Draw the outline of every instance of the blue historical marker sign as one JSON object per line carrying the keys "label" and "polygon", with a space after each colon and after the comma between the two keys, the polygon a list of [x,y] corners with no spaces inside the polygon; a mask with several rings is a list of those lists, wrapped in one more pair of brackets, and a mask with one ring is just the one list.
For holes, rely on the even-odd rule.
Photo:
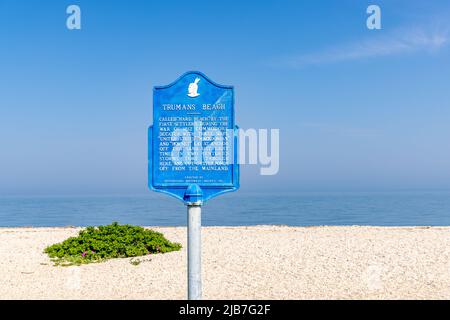
{"label": "blue historical marker sign", "polygon": [[153,96],[153,126],[149,127],[148,135],[149,185],[150,189],[172,195],[188,204],[200,204],[219,194],[237,190],[239,186],[239,166],[237,162],[237,128],[235,124],[234,101],[234,91],[232,86],[228,86],[216,84],[200,72],[194,71],[186,73],[170,85],[154,87]]}

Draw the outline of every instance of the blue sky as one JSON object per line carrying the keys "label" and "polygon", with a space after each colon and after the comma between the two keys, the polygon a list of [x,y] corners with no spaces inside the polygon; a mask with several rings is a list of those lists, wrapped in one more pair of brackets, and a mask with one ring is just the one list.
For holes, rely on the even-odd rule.
{"label": "blue sky", "polygon": [[[244,190],[336,191],[358,190],[450,189],[450,5],[448,1],[202,1],[44,1],[0,0],[0,194],[64,194],[147,193],[147,127],[152,123],[152,86],[168,84],[187,70],[201,70],[216,82],[235,85],[237,123],[244,128],[280,128],[280,173],[275,176],[260,176],[258,167],[243,166],[240,186]],[[70,31],[66,27],[66,7],[71,4],[80,5],[82,13],[82,29]],[[366,26],[366,9],[369,4],[379,4],[382,14],[382,30],[368,30]]]}

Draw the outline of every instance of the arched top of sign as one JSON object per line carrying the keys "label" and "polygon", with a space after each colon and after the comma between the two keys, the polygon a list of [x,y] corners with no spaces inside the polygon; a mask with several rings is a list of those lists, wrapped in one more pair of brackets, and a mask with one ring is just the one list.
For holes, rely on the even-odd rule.
{"label": "arched top of sign", "polygon": [[181,76],[171,83],[167,85],[154,86],[154,90],[161,89],[166,89],[171,87],[175,85],[181,81],[184,78],[189,75],[196,75],[200,76],[206,80],[211,84],[217,87],[227,89],[234,89],[234,86],[230,85],[224,85],[216,83],[203,73],[199,71],[188,71],[181,75]]}

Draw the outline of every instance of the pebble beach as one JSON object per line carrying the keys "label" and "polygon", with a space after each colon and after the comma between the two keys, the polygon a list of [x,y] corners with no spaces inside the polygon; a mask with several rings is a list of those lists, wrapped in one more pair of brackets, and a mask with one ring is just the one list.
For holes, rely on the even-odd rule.
{"label": "pebble beach", "polygon": [[[314,227],[254,226],[248,227],[206,227],[202,228],[203,254],[202,259],[203,299],[450,299],[450,227],[372,227],[352,226]],[[156,227],[152,229],[163,233],[169,240],[181,243],[183,247],[181,251],[139,257],[140,264],[132,265],[129,258],[109,260],[105,262],[69,267],[54,266],[43,250],[49,245],[60,242],[69,237],[76,236],[81,228],[68,227],[64,228],[0,228],[0,299],[186,299],[186,227]]]}

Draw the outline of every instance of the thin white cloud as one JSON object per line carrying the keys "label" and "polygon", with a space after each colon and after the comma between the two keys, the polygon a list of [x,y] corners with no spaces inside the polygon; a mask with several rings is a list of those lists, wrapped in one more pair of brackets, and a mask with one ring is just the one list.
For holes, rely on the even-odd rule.
{"label": "thin white cloud", "polygon": [[309,53],[290,56],[285,57],[279,61],[282,65],[294,68],[299,68],[310,65],[315,65],[345,61],[371,58],[411,53],[422,52],[435,52],[450,43],[450,36],[448,28],[435,28],[431,29],[419,28],[414,29],[404,29],[389,33],[384,33],[384,30],[369,32],[380,32],[378,36],[340,46],[332,47],[320,51]]}

